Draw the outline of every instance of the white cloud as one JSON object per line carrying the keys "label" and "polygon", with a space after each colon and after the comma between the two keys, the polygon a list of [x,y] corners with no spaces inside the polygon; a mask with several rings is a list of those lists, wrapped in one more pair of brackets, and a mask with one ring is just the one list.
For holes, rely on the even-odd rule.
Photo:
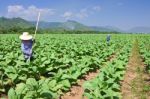
{"label": "white cloud", "polygon": [[69,19],[72,17],[73,17],[73,13],[69,11],[65,11],[67,12],[63,12],[65,13],[61,16],[68,20]]}
{"label": "white cloud", "polygon": [[83,19],[89,16],[88,15],[87,13],[79,13],[75,15],[77,16],[75,17],[82,19]]}
{"label": "white cloud", "polygon": [[96,12],[101,10],[101,7],[99,6],[95,6],[93,7],[80,9],[78,12],[73,12],[69,11],[63,12],[65,13],[61,16],[64,17],[66,19],[74,18],[83,19],[87,18],[88,17],[92,14],[95,14]]}
{"label": "white cloud", "polygon": [[9,7],[8,5],[7,13],[7,17],[21,17],[28,20],[36,20],[37,19],[37,15],[40,10],[42,18],[44,20],[45,20],[50,16],[55,14],[55,10],[54,9],[42,8],[37,8],[36,6],[32,5],[26,8],[21,5],[10,5]]}
{"label": "white cloud", "polygon": [[[45,8],[39,8],[33,5],[27,6],[29,7],[25,7],[22,5],[9,5],[7,8],[7,12],[6,16],[9,17],[19,17],[29,20],[36,20],[37,18],[38,12],[41,11],[41,18],[39,19],[43,20],[47,20],[45,21],[49,20],[50,16],[55,15],[56,15],[56,11],[55,9]],[[83,19],[89,17],[89,16],[94,14],[100,11],[101,9],[101,7],[99,6],[92,6],[90,7],[81,9],[77,12],[70,11],[66,11],[60,16],[62,17],[68,20],[68,19],[75,18]]]}
{"label": "white cloud", "polygon": [[24,10],[23,6],[19,5],[11,6],[12,5],[8,6],[8,13],[16,13],[21,11]]}
{"label": "white cloud", "polygon": [[82,9],[78,12],[73,12],[69,11],[63,12],[65,13],[61,16],[63,17],[67,20],[73,18],[78,18],[82,19],[86,17],[88,17],[87,10],[88,9]]}
{"label": "white cloud", "polygon": [[93,10],[98,11],[102,10],[101,9],[101,7],[99,6],[95,6],[94,5]]}
{"label": "white cloud", "polygon": [[101,7],[99,6],[90,6],[92,7],[87,7],[79,10],[78,12],[66,11],[63,13],[64,14],[60,16],[64,18],[67,20],[72,18],[83,19],[84,19],[90,16],[91,15],[92,15],[100,11],[101,9]]}
{"label": "white cloud", "polygon": [[76,17],[82,19],[83,19],[89,16],[88,13],[88,9],[86,8],[82,9],[81,9],[79,13],[76,14]]}

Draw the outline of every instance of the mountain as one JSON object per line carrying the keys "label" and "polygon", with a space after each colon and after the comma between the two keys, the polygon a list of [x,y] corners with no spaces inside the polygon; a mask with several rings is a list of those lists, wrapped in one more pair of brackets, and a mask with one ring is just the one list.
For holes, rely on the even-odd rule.
{"label": "mountain", "polygon": [[[67,22],[41,22],[39,23],[39,27],[45,29],[47,28],[52,29],[62,29],[69,30],[73,30],[88,31],[86,30],[99,31],[108,32],[117,31],[121,31],[121,30],[115,27],[108,26],[104,27],[100,26],[87,26],[76,21],[70,20],[65,21]],[[31,22],[35,25],[37,23],[35,22]]]}
{"label": "mountain", "polygon": [[[107,32],[118,31],[120,30],[113,27],[107,26],[108,27],[92,26],[87,26],[76,21],[70,20],[65,21],[67,22],[45,22],[43,21],[39,22],[39,28],[44,29],[49,29],[62,30],[66,29],[64,30],[72,30],[87,31],[100,31]],[[26,28],[35,27],[36,23],[37,22],[29,21],[25,20],[21,18],[10,18],[0,17],[0,29],[7,29],[5,30],[12,28]]]}
{"label": "mountain", "polygon": [[32,23],[21,18],[10,18],[0,17],[0,28],[5,29],[9,29],[15,27],[26,28],[28,28],[34,25],[30,24]]}
{"label": "mountain", "polygon": [[[110,26],[88,26],[83,24],[76,21],[70,20],[65,21],[67,22],[48,22],[40,21],[39,26],[39,28],[44,29],[49,29],[53,30],[51,29],[58,30],[71,30],[88,31],[92,31],[109,32],[118,32],[135,33],[150,33],[150,27],[137,27],[130,29],[126,31],[123,31],[116,27]],[[35,27],[36,23],[37,22],[33,22],[25,20],[21,18],[10,18],[0,17],[0,30],[5,29],[5,30],[10,29],[15,27],[16,28],[26,28]]]}
{"label": "mountain", "polygon": [[110,26],[89,26],[94,30],[104,32],[124,32],[118,28]]}
{"label": "mountain", "polygon": [[83,31],[87,30],[91,30],[93,29],[89,29],[91,28],[78,22],[72,20],[68,20],[68,21],[62,23],[59,27],[69,30],[79,30]]}
{"label": "mountain", "polygon": [[150,33],[150,27],[135,27],[130,29],[126,32],[137,33]]}
{"label": "mountain", "polygon": [[[65,22],[41,22],[39,23],[39,27],[43,29],[58,29],[73,30],[78,30],[82,31],[87,30],[93,30],[91,28],[78,22],[72,20],[68,20]],[[35,25],[36,23],[37,22],[33,22],[31,23]]]}
{"label": "mountain", "polygon": [[[39,23],[39,27],[43,29],[50,28],[56,28],[62,23],[60,22],[46,22],[42,21],[40,22]],[[36,25],[36,22],[31,22],[31,24]]]}

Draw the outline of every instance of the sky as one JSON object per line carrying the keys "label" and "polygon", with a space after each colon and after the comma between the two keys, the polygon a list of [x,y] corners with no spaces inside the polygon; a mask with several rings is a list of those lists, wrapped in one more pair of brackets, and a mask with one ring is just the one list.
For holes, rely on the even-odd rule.
{"label": "sky", "polygon": [[11,18],[14,17],[19,17],[23,18],[27,20],[33,21],[37,20],[37,15],[40,10],[41,14],[41,19],[39,19],[43,21],[56,22],[63,22],[67,20],[74,20],[89,26],[113,26],[125,30],[135,27],[141,26],[146,27],[150,27],[150,0],[0,0],[0,16]]}

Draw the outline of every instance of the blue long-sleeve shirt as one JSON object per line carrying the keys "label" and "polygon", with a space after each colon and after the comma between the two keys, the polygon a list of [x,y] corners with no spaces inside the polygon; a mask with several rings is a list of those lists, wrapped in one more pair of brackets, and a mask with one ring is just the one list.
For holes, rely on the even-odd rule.
{"label": "blue long-sleeve shirt", "polygon": [[108,35],[107,36],[106,40],[107,38],[107,42],[109,42],[111,37],[112,36]]}
{"label": "blue long-sleeve shirt", "polygon": [[21,49],[23,53],[25,58],[27,59],[31,57],[32,57],[32,50],[33,40],[31,40],[25,43],[23,41],[21,44]]}

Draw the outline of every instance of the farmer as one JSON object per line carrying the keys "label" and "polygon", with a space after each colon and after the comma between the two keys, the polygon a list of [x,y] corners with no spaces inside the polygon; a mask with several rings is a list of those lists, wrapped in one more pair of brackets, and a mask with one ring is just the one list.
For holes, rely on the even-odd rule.
{"label": "farmer", "polygon": [[29,60],[27,59],[31,60],[33,58],[32,54],[32,50],[33,42],[34,41],[32,35],[31,35],[27,32],[23,32],[23,34],[19,37],[22,41],[21,45],[21,49],[24,55],[25,61]]}
{"label": "farmer", "polygon": [[108,45],[109,43],[111,38],[110,34],[108,34],[106,39],[107,43]]}

